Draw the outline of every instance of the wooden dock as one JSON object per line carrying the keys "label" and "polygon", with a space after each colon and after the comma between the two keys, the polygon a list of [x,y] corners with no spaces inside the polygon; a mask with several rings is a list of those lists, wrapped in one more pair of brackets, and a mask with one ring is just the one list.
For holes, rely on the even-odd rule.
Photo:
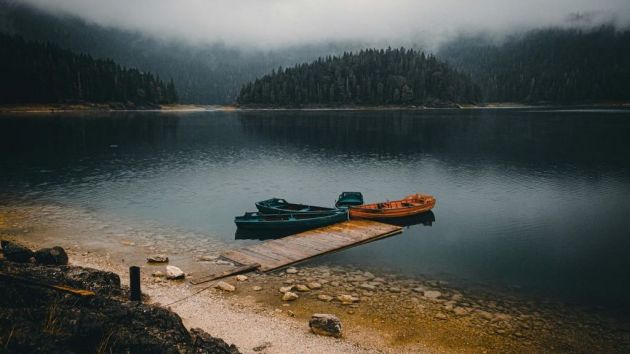
{"label": "wooden dock", "polygon": [[344,222],[296,234],[279,239],[271,240],[224,253],[222,257],[245,266],[250,265],[259,265],[258,270],[266,272],[310,259],[317,256],[330,253],[397,234],[403,232],[401,227],[368,220],[349,220]]}

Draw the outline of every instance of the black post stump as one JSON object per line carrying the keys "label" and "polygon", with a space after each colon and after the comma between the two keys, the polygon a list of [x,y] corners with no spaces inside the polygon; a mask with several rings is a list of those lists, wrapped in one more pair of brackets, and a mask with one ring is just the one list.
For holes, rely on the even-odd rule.
{"label": "black post stump", "polygon": [[129,268],[130,280],[130,301],[141,301],[141,297],[140,276],[140,268],[136,266],[132,266]]}

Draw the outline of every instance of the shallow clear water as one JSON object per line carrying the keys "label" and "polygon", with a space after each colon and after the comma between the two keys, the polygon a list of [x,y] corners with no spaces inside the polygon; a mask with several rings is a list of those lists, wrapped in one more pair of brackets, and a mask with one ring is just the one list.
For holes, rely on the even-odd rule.
{"label": "shallow clear water", "polygon": [[367,201],[394,199],[416,192],[433,194],[438,200],[432,226],[411,225],[400,235],[315,260],[372,266],[448,280],[455,283],[516,288],[520,291],[627,311],[630,290],[630,111],[622,110],[435,110],[416,112],[212,112],[184,113],[134,112],[127,113],[0,116],[0,198],[7,200],[49,201],[84,207],[94,211],[184,228],[239,245],[259,241],[235,239],[234,216],[255,209],[253,202],[276,196],[291,201],[330,206],[341,191],[362,191]]}

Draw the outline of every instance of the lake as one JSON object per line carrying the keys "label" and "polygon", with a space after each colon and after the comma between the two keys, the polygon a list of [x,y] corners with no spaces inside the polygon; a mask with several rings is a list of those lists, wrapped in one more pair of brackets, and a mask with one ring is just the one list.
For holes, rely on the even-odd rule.
{"label": "lake", "polygon": [[438,201],[431,217],[404,229],[403,234],[317,259],[313,262],[351,264],[446,280],[455,284],[514,290],[523,293],[629,312],[630,289],[630,110],[594,109],[499,109],[487,110],[367,111],[313,111],[205,112],[183,113],[151,112],[27,114],[0,116],[0,201],[50,202],[87,208],[95,213],[115,214],[133,220],[183,228],[237,246],[260,241],[235,238],[234,216],[255,210],[253,202],[278,196],[293,202],[330,206],[341,191],[361,191],[368,202],[395,199],[417,192],[435,195]]}

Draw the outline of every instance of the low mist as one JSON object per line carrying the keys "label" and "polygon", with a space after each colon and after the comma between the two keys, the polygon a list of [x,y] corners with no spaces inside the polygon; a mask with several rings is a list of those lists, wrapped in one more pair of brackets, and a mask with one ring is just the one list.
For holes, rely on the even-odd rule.
{"label": "low mist", "polygon": [[102,26],[140,32],[153,37],[201,44],[224,43],[233,46],[260,48],[275,48],[332,41],[359,41],[370,44],[412,45],[419,44],[426,47],[433,47],[456,36],[469,33],[484,33],[499,38],[507,34],[540,27],[590,27],[609,22],[622,28],[630,24],[630,3],[626,0],[546,0],[482,0],[465,2],[453,0],[428,0],[424,1],[404,0],[391,1],[353,0],[270,0],[266,1],[250,0],[232,1],[222,0],[211,1],[197,0],[135,0],[131,1],[115,0],[104,1],[88,0],[24,0],[24,2],[51,13],[62,15],[73,15]]}

